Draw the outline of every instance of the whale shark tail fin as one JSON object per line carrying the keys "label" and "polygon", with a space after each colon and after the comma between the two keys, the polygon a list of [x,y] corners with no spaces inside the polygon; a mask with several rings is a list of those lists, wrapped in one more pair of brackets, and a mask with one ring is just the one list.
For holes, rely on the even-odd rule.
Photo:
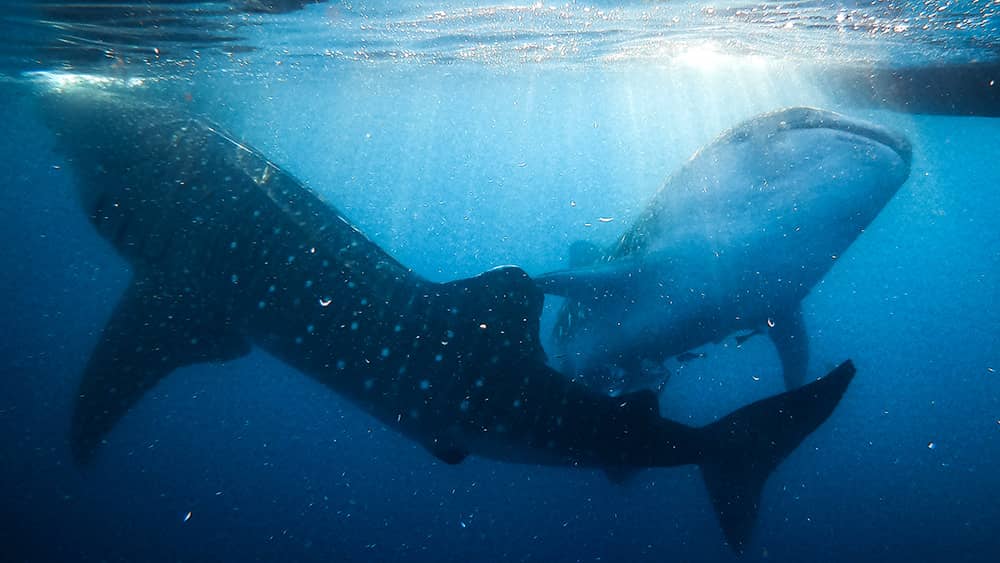
{"label": "whale shark tail fin", "polygon": [[199,362],[231,360],[249,353],[249,343],[230,325],[224,311],[212,307],[211,303],[179,290],[171,291],[154,277],[139,276],[132,283],[119,302],[90,358],[76,393],[72,418],[70,444],[75,461],[81,465],[89,462],[105,437],[130,408],[162,379],[177,368]]}
{"label": "whale shark tail fin", "polygon": [[703,443],[711,445],[701,463],[701,471],[713,505],[730,547],[741,554],[750,537],[755,520],[764,483],[772,471],[811,433],[828,418],[839,402],[856,371],[849,359],[821,379],[797,389],[759,401],[738,410],[718,421],[702,428]]}
{"label": "whale shark tail fin", "polygon": [[[459,310],[464,323],[468,323],[473,339],[466,344],[470,354],[485,354],[499,346],[507,348],[511,353],[504,358],[504,363],[513,364],[522,361],[546,362],[546,356],[539,337],[539,322],[544,302],[544,296],[524,270],[515,266],[500,266],[473,277],[449,282],[444,285],[452,290],[449,296],[457,295],[457,301],[448,304],[449,310],[456,314]],[[497,339],[519,343],[517,347],[497,343]]]}

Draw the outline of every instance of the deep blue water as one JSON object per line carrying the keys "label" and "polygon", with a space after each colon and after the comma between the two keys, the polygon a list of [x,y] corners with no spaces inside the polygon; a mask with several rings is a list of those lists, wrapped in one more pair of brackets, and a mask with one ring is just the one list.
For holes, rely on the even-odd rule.
{"label": "deep blue water", "polygon": [[[717,134],[748,116],[789,105],[818,104],[902,130],[915,145],[912,177],[803,304],[816,373],[851,357],[859,374],[834,414],[769,479],[747,561],[997,561],[1000,485],[1000,226],[1000,118],[911,115],[851,106],[813,81],[814,75],[724,61],[719,68],[644,65],[331,64],[316,72],[210,73],[162,86],[167,97],[221,123],[303,180],[401,261],[437,282],[469,276],[500,264],[519,264],[532,274],[562,267],[567,246],[580,237],[608,243],[633,219],[671,171]],[[602,472],[512,465],[472,458],[455,467],[443,464],[328,390],[258,350],[238,361],[182,369],[163,381],[126,416],[88,467],[74,466],[67,441],[71,407],[80,373],[131,272],[88,222],[77,203],[73,177],[20,84],[1,85],[0,247],[4,263],[0,290],[0,558],[9,561],[732,561],[695,467],[649,470],[625,487],[610,484]],[[671,418],[700,424],[780,389],[780,369],[770,343],[756,338],[740,349],[711,347],[709,358],[687,365],[670,383],[661,408]],[[543,334],[552,321],[554,302],[543,317]]]}

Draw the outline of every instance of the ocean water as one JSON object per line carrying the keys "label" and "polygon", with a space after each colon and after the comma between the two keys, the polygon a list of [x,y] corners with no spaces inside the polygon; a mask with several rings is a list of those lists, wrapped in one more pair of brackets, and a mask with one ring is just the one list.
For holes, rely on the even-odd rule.
{"label": "ocean water", "polygon": [[[70,415],[82,370],[132,272],[93,227],[78,203],[75,180],[30,94],[42,72],[109,77],[213,120],[303,181],[397,259],[433,281],[455,280],[504,264],[518,264],[531,275],[565,267],[567,247],[579,238],[608,244],[623,232],[670,173],[725,129],[753,115],[791,105],[813,105],[864,118],[905,133],[915,148],[911,178],[802,304],[811,344],[811,372],[821,373],[850,357],[859,373],[833,416],[776,470],[764,490],[758,522],[743,561],[998,561],[1000,439],[1000,118],[953,109],[921,114],[863,101],[840,77],[861,69],[957,67],[1000,60],[1000,9],[995,2],[896,4],[587,3],[511,5],[328,2],[281,14],[250,13],[235,4],[163,3],[157,20],[67,10],[73,3],[10,4],[0,28],[7,33],[2,56],[0,206],[0,560],[26,561],[737,561],[726,545],[696,466],[646,470],[628,485],[613,485],[601,471],[507,464],[473,457],[449,467],[326,388],[259,350],[235,361],[179,369],[143,398],[113,430],[91,464],[75,465],[69,449]],[[782,391],[778,357],[764,338],[740,346],[713,346],[673,376],[661,401],[663,414],[689,424],[705,424],[742,405]],[[542,315],[542,334],[547,337],[559,303],[551,301]]]}

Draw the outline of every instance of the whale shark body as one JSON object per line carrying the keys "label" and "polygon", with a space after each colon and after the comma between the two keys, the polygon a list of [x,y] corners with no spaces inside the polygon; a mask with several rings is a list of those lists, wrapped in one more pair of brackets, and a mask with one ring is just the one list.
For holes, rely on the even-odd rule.
{"label": "whale shark body", "polygon": [[181,365],[235,359],[257,346],[324,384],[388,426],[419,443],[444,463],[455,464],[472,455],[519,463],[605,468],[611,475],[647,467],[699,464],[730,546],[742,551],[751,531],[764,482],[775,466],[830,415],[856,372],[849,360],[812,385],[749,405],[703,428],[694,428],[660,417],[656,395],[647,391],[612,399],[549,369],[537,332],[544,295],[521,269],[507,266],[451,283],[432,283],[405,267],[354,228],[340,213],[266,158],[207,121],[144,101],[139,94],[76,86],[43,94],[40,103],[60,148],[76,172],[82,206],[96,228],[131,265],[134,277],[102,334],[82,376],[72,419],[71,446],[77,461],[86,462],[124,414],[156,383]]}
{"label": "whale shark body", "polygon": [[645,211],[613,247],[598,252],[577,244],[571,251],[571,268],[537,277],[543,291],[567,297],[553,334],[565,370],[610,391],[647,384],[667,359],[740,331],[767,331],[777,348],[788,390],[806,382],[808,342],[800,310],[801,301],[897,191],[910,174],[911,148],[905,138],[876,125],[813,108],[792,108],[756,117],[730,130],[695,154],[658,192]]}

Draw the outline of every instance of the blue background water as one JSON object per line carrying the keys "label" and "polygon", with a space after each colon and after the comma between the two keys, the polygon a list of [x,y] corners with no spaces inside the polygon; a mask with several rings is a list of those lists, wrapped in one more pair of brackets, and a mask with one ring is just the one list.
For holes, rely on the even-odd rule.
{"label": "blue background water", "polygon": [[[334,66],[319,76],[273,73],[268,81],[214,74],[167,88],[173,99],[221,123],[307,182],[403,262],[437,281],[467,276],[499,264],[516,262],[534,274],[561,266],[571,240],[613,240],[668,175],[698,147],[744,117],[791,104],[814,104],[873,119],[906,132],[916,146],[912,178],[804,303],[817,374],[849,356],[858,364],[858,376],[838,410],[769,480],[748,561],[996,561],[1000,454],[1000,284],[1000,192],[1000,119],[912,116],[842,106],[836,95],[774,68],[500,67],[461,65]],[[1,88],[0,246],[3,258],[0,293],[0,551],[10,561],[359,561],[392,560],[441,561],[723,561],[732,560],[695,468],[647,471],[631,486],[614,486],[599,472],[508,465],[475,459],[447,467],[327,390],[260,352],[223,365],[186,367],[165,380],[120,423],[91,466],[80,468],[70,462],[67,434],[72,400],[83,365],[131,273],[78,210],[71,175],[21,88]],[[671,417],[699,424],[780,388],[777,358],[767,342],[757,338],[740,349],[713,347],[708,358],[687,366],[670,382],[662,409]]]}

